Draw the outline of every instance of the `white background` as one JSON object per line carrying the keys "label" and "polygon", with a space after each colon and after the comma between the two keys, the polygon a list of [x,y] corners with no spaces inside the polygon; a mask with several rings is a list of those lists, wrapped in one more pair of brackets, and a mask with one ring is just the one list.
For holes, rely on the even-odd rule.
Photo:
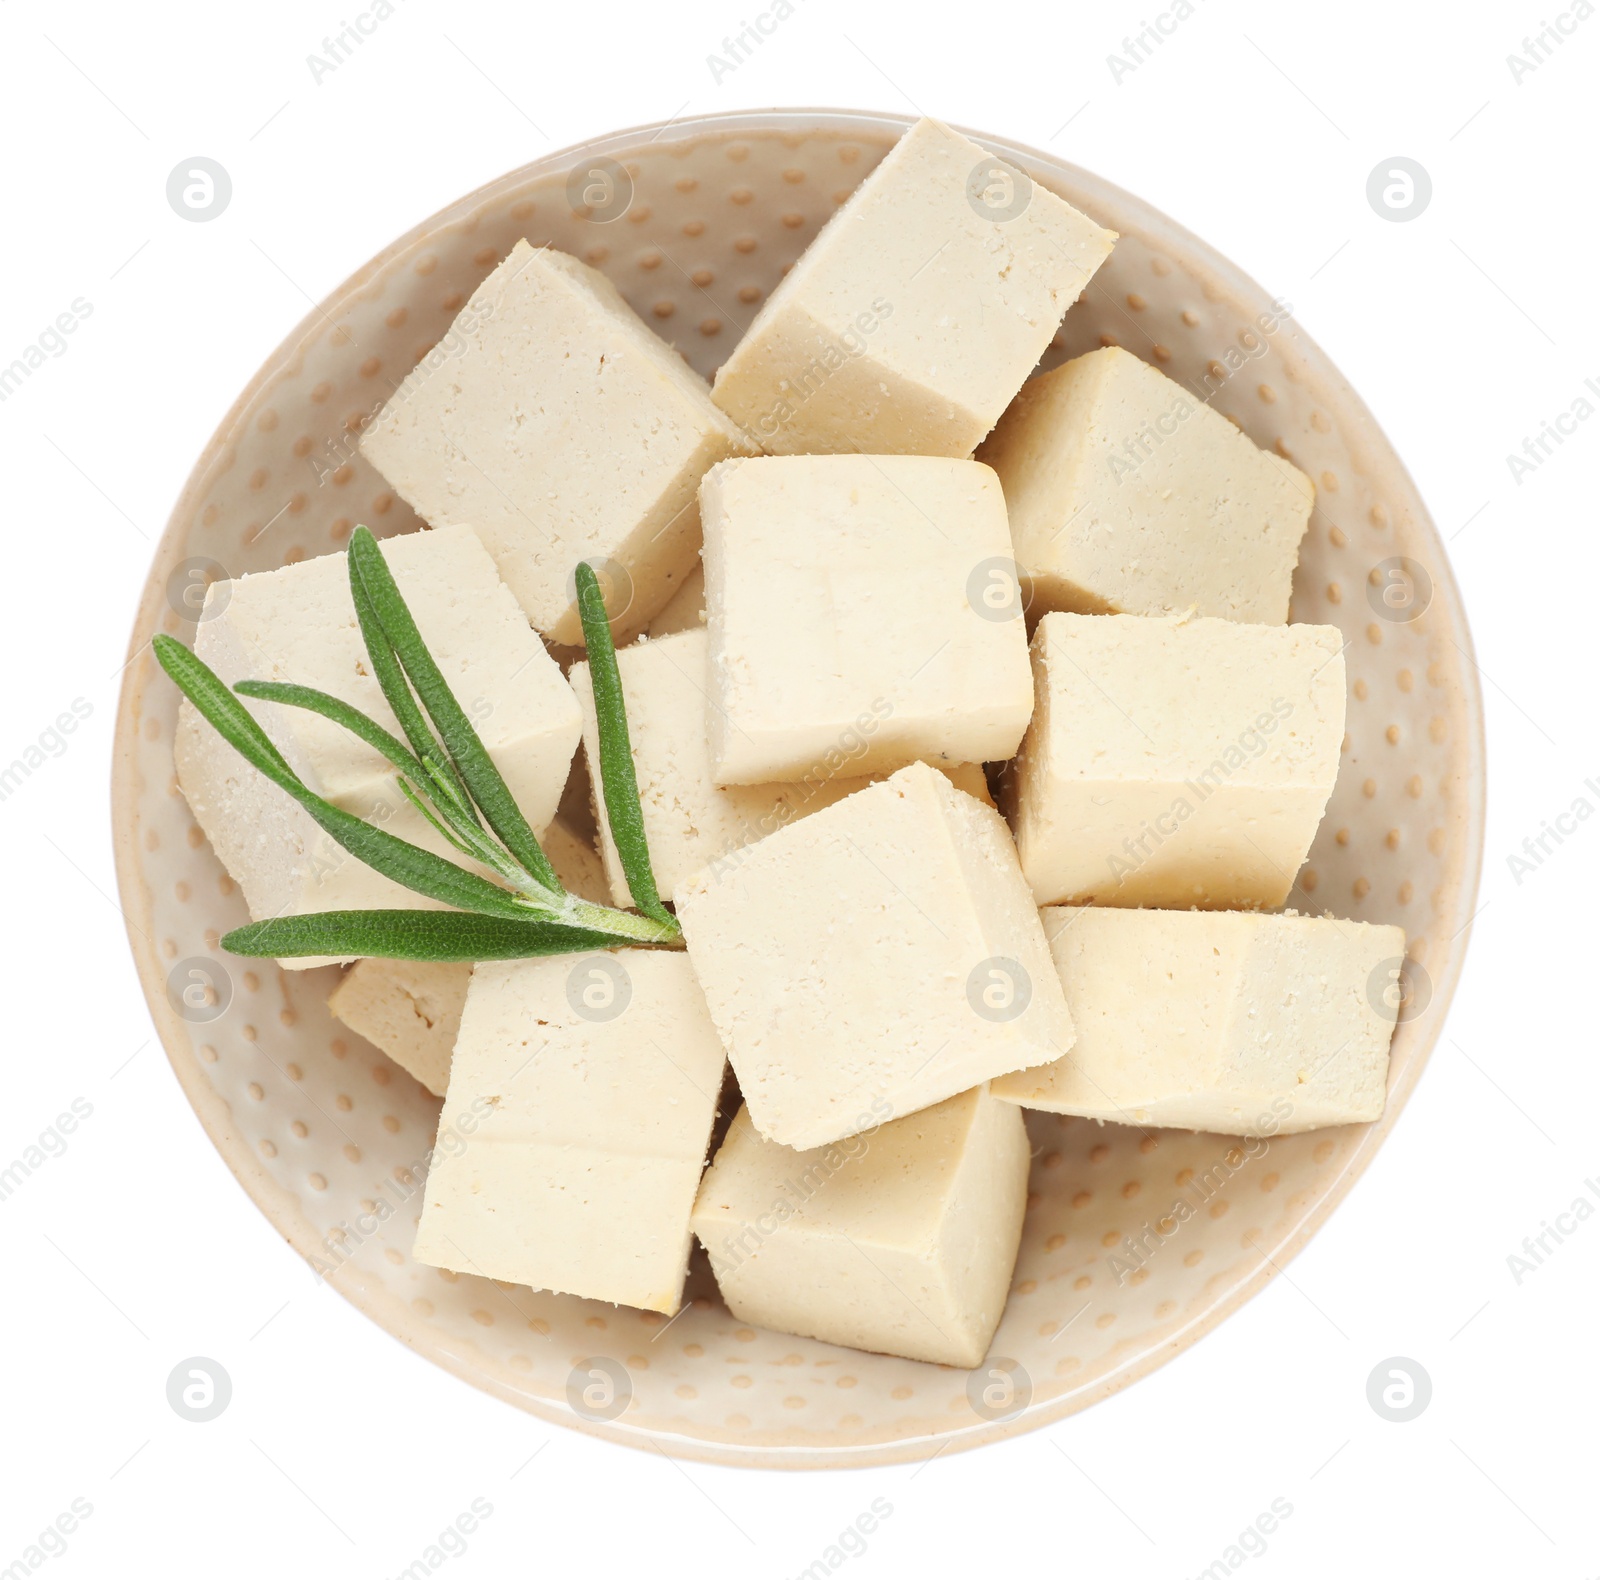
{"label": "white background", "polygon": [[[993,0],[973,9],[801,0],[754,59],[715,83],[705,57],[769,1],[561,6],[403,0],[355,58],[315,84],[306,57],[369,0],[103,6],[0,3],[1,365],[81,295],[93,315],[0,411],[5,606],[0,758],[9,762],[78,697],[94,709],[67,749],[0,805],[8,989],[0,1163],[11,1161],[76,1097],[94,1108],[68,1145],[1,1204],[0,1572],[76,1497],[94,1512],[43,1572],[187,1574],[393,1576],[479,1496],[494,1510],[446,1574],[798,1575],[876,1497],[894,1510],[847,1572],[865,1578],[1028,1564],[1041,1574],[1197,1575],[1277,1497],[1294,1507],[1249,1574],[1441,1573],[1588,1576],[1600,1570],[1593,1459],[1600,1219],[1586,1224],[1519,1285],[1506,1259],[1600,1174],[1590,901],[1600,874],[1599,819],[1518,884],[1506,858],[1600,774],[1596,734],[1594,420],[1519,484],[1505,457],[1600,376],[1593,155],[1600,17],[1517,84],[1506,57],[1565,0],[1443,7],[1350,0],[1336,8],[1208,0],[1119,85],[1106,59],[1164,0],[1081,9]],[[408,1352],[314,1279],[241,1192],[199,1129],[153,1037],[116,912],[106,807],[116,676],[154,542],[194,458],[241,386],[312,301],[414,222],[482,181],[572,141],[652,118],[782,103],[923,111],[1056,151],[1151,200],[1285,298],[1366,399],[1419,480],[1460,576],[1483,667],[1492,768],[1485,879],[1466,977],[1429,1071],[1382,1155],[1290,1273],[1194,1348],[1118,1397],[1047,1431],[924,1466],[802,1476],[679,1465],[549,1427],[477,1393]],[[195,154],[220,160],[235,183],[231,209],[214,224],[185,224],[166,204],[167,172]],[[217,1357],[233,1376],[232,1406],[207,1426],[179,1420],[164,1398],[169,1369],[194,1354]],[[1420,160],[1435,185],[1428,212],[1403,225],[1377,218],[1364,196],[1369,170],[1394,154]],[[1421,1362],[1435,1390],[1423,1416],[1397,1426],[1368,1407],[1367,1374],[1395,1354]]]}

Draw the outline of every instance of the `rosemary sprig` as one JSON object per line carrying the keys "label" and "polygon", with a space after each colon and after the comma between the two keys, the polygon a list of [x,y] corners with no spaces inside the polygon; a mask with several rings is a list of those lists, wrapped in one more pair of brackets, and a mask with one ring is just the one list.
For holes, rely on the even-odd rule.
{"label": "rosemary sprig", "polygon": [[626,709],[609,621],[598,579],[593,567],[581,562],[574,571],[578,605],[584,633],[596,714],[602,790],[611,834],[635,904],[642,913],[661,921],[671,920],[661,902],[649,857],[626,717]]}
{"label": "rosemary sprig", "polygon": [[500,840],[517,862],[542,885],[559,894],[562,887],[532,830],[421,637],[372,533],[362,526],[353,533],[348,554],[352,587],[361,582],[385,639],[435,727],[466,790]]}
{"label": "rosemary sprig", "polygon": [[171,637],[157,634],[152,643],[158,661],[203,716],[254,767],[299,802],[325,831],[360,860],[406,887],[459,909],[516,920],[523,916],[512,894],[483,878],[370,825],[312,792],[295,774],[256,721],[205,663]]}
{"label": "rosemary sprig", "polygon": [[682,946],[681,929],[660,901],[648,855],[615,655],[595,574],[580,564],[577,578],[596,696],[602,794],[638,913],[594,904],[566,892],[514,798],[425,644],[372,533],[358,526],[348,554],[352,597],[373,672],[404,733],[405,740],[341,699],[312,688],[278,682],[240,681],[238,695],[312,711],[349,730],[395,767],[400,790],[450,845],[494,874],[499,884],[369,824],[320,797],[300,780],[253,716],[204,662],[170,636],[157,635],[151,645],[160,664],[205,719],[250,763],[293,798],[346,850],[392,880],[452,909],[331,912],[261,921],[226,934],[221,944],[233,953],[257,956],[379,956],[438,961],[519,958],[625,945]]}
{"label": "rosemary sprig", "polygon": [[405,909],[340,911],[271,919],[247,925],[227,935],[229,949],[236,953],[280,958],[353,954],[437,961],[476,961],[520,958],[615,947],[618,940],[608,933],[551,922],[517,921],[460,912],[437,912]]}

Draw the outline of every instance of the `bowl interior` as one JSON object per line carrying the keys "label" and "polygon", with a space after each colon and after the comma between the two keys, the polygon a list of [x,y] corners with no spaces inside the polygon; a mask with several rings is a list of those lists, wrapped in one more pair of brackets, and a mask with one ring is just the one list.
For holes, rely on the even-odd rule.
{"label": "bowl interior", "polygon": [[[1153,362],[1314,477],[1319,497],[1296,579],[1292,618],[1338,625],[1348,639],[1349,723],[1339,782],[1291,905],[1408,929],[1412,995],[1393,1045],[1388,1113],[1380,1123],[1275,1139],[1247,1157],[1237,1139],[1029,1115],[1036,1157],[1021,1256],[991,1360],[998,1379],[747,1328],[730,1317],[698,1252],[685,1309],[674,1319],[434,1270],[409,1257],[439,1102],[326,1011],[335,971],[289,972],[220,955],[219,933],[247,919],[242,899],[203,841],[174,782],[171,753],[177,698],[145,649],[129,664],[119,718],[114,794],[119,875],[134,953],[167,1054],[215,1143],[264,1213],[331,1282],[396,1337],[475,1384],[552,1420],[677,1453],[746,1463],[829,1465],[919,1457],[1032,1427],[1088,1404],[1161,1363],[1246,1299],[1318,1226],[1379,1144],[1431,1047],[1465,950],[1482,837],[1482,728],[1467,631],[1442,548],[1411,482],[1364,407],[1298,326],[1258,286],[1160,214],[1086,173],[1032,151],[979,139],[1123,237],[1056,338],[1046,362],[1114,342]],[[187,586],[341,550],[356,522],[388,535],[420,524],[353,448],[361,423],[445,333],[469,293],[522,236],[572,252],[607,271],[641,315],[709,375],[815,232],[904,129],[899,117],[774,111],[627,132],[516,171],[433,217],[359,271],[292,334],[229,413],[195,470],[157,551],[131,646],[157,628],[192,637]],[[1141,1259],[1125,1250],[1183,1199],[1193,1214]],[[612,1404],[594,1408],[581,1392],[597,1359],[618,1379]],[[219,985],[218,1003],[195,1015],[180,991],[197,969]],[[1382,596],[1404,560],[1414,601]]]}

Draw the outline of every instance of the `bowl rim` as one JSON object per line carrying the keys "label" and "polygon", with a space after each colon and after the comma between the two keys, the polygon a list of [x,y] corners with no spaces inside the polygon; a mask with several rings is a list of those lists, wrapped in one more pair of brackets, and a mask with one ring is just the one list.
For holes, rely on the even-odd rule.
{"label": "bowl rim", "polygon": [[[332,1287],[389,1336],[476,1388],[558,1426],[664,1456],[750,1469],[850,1469],[926,1460],[930,1443],[960,1452],[1055,1424],[1140,1380],[1184,1351],[1250,1301],[1317,1233],[1353,1188],[1399,1119],[1438,1042],[1465,964],[1476,916],[1485,840],[1486,736],[1475,649],[1458,583],[1436,526],[1407,468],[1364,401],[1297,321],[1297,353],[1326,385],[1335,387],[1405,494],[1408,518],[1435,554],[1429,570],[1453,613],[1467,723],[1459,908],[1468,918],[1448,940],[1447,970],[1433,982],[1432,1016],[1384,1107],[1336,1174],[1304,1208],[1294,1230],[1259,1267],[1179,1329],[1082,1393],[1071,1393],[1007,1420],[951,1432],[894,1439],[856,1449],[736,1446],[682,1434],[646,1432],[616,1423],[592,1422],[503,1385],[407,1310],[400,1311],[351,1266]],[[498,191],[557,173],[582,158],[636,149],[642,141],[695,141],[747,132],[899,135],[917,118],[897,113],[826,107],[775,107],[729,111],[638,124],[564,146],[487,181],[421,220],[354,270],[304,315],[266,358],[225,413],[191,469],[158,540],[130,634],[116,713],[110,790],[113,854],[124,923],[146,1003],[175,1077],[214,1147],[244,1192],[301,1258],[311,1263],[321,1246],[293,1195],[280,1187],[233,1124],[228,1106],[190,1054],[188,1035],[166,999],[165,970],[148,929],[150,901],[138,857],[136,744],[148,632],[159,628],[162,590],[179,526],[193,515],[219,457],[259,393],[339,304],[366,285],[412,243],[490,202]],[[1252,277],[1153,205],[1098,175],[1033,146],[950,123],[953,129],[1020,167],[1057,171],[1110,208],[1140,208],[1186,248],[1186,263],[1201,265],[1236,294],[1268,294]]]}

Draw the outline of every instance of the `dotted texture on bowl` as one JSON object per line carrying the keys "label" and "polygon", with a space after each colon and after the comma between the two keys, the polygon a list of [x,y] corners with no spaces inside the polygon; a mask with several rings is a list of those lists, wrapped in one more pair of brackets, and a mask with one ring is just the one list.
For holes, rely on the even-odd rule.
{"label": "dotted texture on bowl", "polygon": [[[1045,156],[982,139],[1123,238],[1059,332],[1045,363],[1113,342],[1152,362],[1314,478],[1318,501],[1296,579],[1292,618],[1338,625],[1348,640],[1349,728],[1331,807],[1289,903],[1298,909],[1405,926],[1434,1001],[1395,1036],[1386,1120],[1250,1145],[1235,1139],[1029,1115],[1035,1158],[1024,1238],[1009,1307],[991,1350],[1026,1374],[1027,1408],[998,1420],[969,1403],[968,1374],[742,1327],[723,1308],[702,1255],[690,1267],[690,1307],[675,1320],[423,1267],[409,1257],[439,1101],[326,1012],[333,971],[289,972],[219,954],[219,934],[248,917],[176,789],[171,758],[177,697],[144,650],[129,665],[119,719],[114,793],[119,877],[135,956],[166,1049],[207,1130],[263,1211],[333,1285],[405,1342],[478,1385],[555,1421],[677,1453],[752,1464],[823,1465],[917,1458],[1035,1426],[1102,1398],[1187,1345],[1256,1290],[1316,1227],[1375,1150],[1432,1045],[1464,951],[1482,837],[1482,731],[1468,635],[1440,544],[1406,474],[1367,412],[1291,317],[1264,333],[1270,298],[1194,238],[1125,193]],[[628,134],[518,170],[433,218],[360,271],[297,330],[242,397],[198,465],[161,543],[140,610],[133,648],[156,628],[190,639],[184,579],[264,570],[342,548],[357,521],[384,535],[420,525],[354,449],[360,428],[419,359],[449,355],[441,339],[471,291],[521,237],[567,250],[604,269],[644,317],[709,376],[800,251],[904,128],[896,117],[779,111]],[[568,173],[600,155],[620,162],[633,185],[627,211],[606,221],[572,211]],[[598,1356],[625,1366],[632,1395],[614,1421],[583,1419],[567,1403],[572,1372]],[[1396,609],[1384,596],[1397,560],[1425,568],[1428,606]],[[226,982],[211,996],[167,980],[179,962],[219,961]]]}

